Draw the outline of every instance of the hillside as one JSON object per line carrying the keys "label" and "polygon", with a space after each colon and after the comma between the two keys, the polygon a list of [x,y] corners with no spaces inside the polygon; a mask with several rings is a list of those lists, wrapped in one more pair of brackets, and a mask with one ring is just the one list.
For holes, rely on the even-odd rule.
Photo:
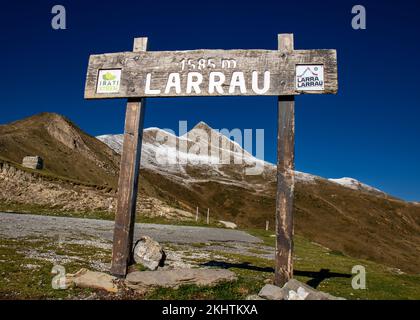
{"label": "hillside", "polygon": [[[200,123],[186,135],[178,138],[155,127],[145,130],[142,155],[138,217],[159,217],[171,219],[193,219],[196,207],[200,207],[201,217],[209,207],[212,220],[221,219],[235,222],[242,228],[263,228],[269,219],[271,231],[274,225],[276,174],[274,165],[254,158],[229,139],[221,135],[216,136],[216,154],[225,153],[232,159],[238,157],[244,161],[240,164],[215,165],[209,158],[198,151],[208,145],[203,141],[216,132],[204,123]],[[32,208],[27,211],[40,210],[35,206],[42,204],[43,211],[66,212],[82,212],[84,216],[104,217],[112,219],[116,198],[115,189],[118,172],[119,152],[122,142],[122,135],[99,137],[104,143],[84,133],[67,119],[55,114],[41,114],[30,118],[0,127],[0,172],[0,207],[5,208],[7,204],[19,208],[19,203]],[[420,205],[397,199],[351,178],[330,180],[297,171],[295,191],[295,225],[296,233],[338,252],[375,261],[417,274],[420,267]],[[18,164],[25,155],[40,155],[45,159],[46,172],[33,172],[19,168]],[[256,165],[264,167],[263,173],[258,175],[248,175],[244,173]],[[186,143],[189,152],[177,153],[175,147]],[[80,181],[80,185],[76,186],[63,178]],[[47,176],[54,176],[54,181],[47,180]],[[115,151],[111,150],[106,144],[110,145]],[[168,158],[175,160],[169,163]]]}
{"label": "hillside", "polygon": [[[405,271],[418,272],[420,264],[419,258],[420,246],[420,206],[397,199],[377,189],[351,178],[335,179],[328,179],[296,171],[295,178],[295,226],[296,232],[329,248],[358,257],[370,259],[396,266],[404,266]],[[197,164],[195,155],[178,153],[177,157],[188,157],[184,164],[168,166],[162,157],[174,157],[174,151],[162,152],[162,145],[156,141],[166,139],[150,139],[151,136],[170,136],[170,148],[179,145],[181,139],[188,139],[188,143],[206,140],[213,130],[204,123],[200,123],[188,133],[187,137],[175,137],[157,128],[147,129],[143,143],[142,161],[143,173],[147,184],[140,182],[143,192],[147,194],[149,182],[160,197],[193,212],[197,205],[203,208],[210,207],[212,212],[216,217],[231,221],[243,226],[264,228],[267,219],[273,229],[275,218],[276,166],[263,161],[264,170],[263,174],[254,176],[244,174],[246,168],[262,162],[232,143],[226,142],[227,137],[221,136],[219,147],[231,150],[231,157],[238,154],[244,154],[244,164],[236,165],[216,165],[204,157]],[[116,150],[120,154],[123,135],[98,137]],[[161,158],[157,161],[156,152],[160,152]]]}
{"label": "hillside", "polygon": [[58,176],[81,181],[89,184],[106,185],[115,185],[119,167],[119,157],[105,145],[93,137],[83,132],[69,120],[58,114],[44,113],[5,125],[0,125],[0,158],[20,164],[24,156],[31,156],[38,155],[45,159],[45,171]]}

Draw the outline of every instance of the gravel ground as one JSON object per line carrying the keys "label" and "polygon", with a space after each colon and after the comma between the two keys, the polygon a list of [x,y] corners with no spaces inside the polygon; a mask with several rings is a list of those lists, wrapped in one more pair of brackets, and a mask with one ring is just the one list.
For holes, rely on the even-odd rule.
{"label": "gravel ground", "polygon": [[[103,240],[108,240],[112,242],[114,222],[105,220],[87,219],[47,216],[24,214],[0,213],[0,236],[7,238],[16,238],[41,237],[71,239],[99,238]],[[148,224],[136,224],[135,235],[135,239],[143,235],[147,235],[159,242],[186,243],[225,242],[248,244],[261,244],[261,240],[242,231],[218,228]]]}

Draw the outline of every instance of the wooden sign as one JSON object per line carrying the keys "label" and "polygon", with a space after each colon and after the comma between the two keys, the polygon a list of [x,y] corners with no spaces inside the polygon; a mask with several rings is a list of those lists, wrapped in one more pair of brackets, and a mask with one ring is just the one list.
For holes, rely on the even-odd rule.
{"label": "wooden sign", "polygon": [[126,116],[124,140],[118,189],[118,201],[115,222],[113,250],[111,273],[117,276],[124,277],[132,260],[132,251],[143,127],[146,97],[219,96],[278,96],[277,190],[276,205],[276,247],[275,284],[281,286],[293,276],[293,211],[294,169],[294,132],[295,128],[294,105],[294,96],[301,94],[325,94],[336,93],[338,89],[336,50],[294,50],[293,34],[280,34],[278,38],[278,50],[206,50],[147,52],[147,38],[135,38],[133,52],[110,53],[90,56],[85,89],[85,99],[128,98]]}
{"label": "wooden sign", "polygon": [[261,96],[298,95],[304,93],[337,93],[337,73],[336,50],[297,50],[289,52],[262,50],[195,50],[193,51],[129,52],[95,55],[90,56],[85,91],[85,99],[149,97],[215,96]]}

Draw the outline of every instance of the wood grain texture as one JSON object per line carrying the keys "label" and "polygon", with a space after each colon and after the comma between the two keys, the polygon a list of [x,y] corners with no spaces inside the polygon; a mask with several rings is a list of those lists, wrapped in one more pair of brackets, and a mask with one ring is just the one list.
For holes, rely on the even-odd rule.
{"label": "wood grain texture", "polygon": [[[138,185],[139,170],[141,153],[143,129],[145,105],[145,99],[134,98],[129,100],[127,104],[123,148],[121,160],[118,190],[117,208],[115,220],[111,273],[116,276],[121,277],[126,276],[128,266],[132,261],[132,251],[134,231]],[[135,38],[134,43],[133,50],[139,51],[147,49],[147,38]]]}
{"label": "wood grain texture", "polygon": [[[278,118],[277,163],[277,186],[276,209],[276,248],[275,257],[276,261],[275,270],[275,285],[282,286],[293,277],[293,237],[294,233],[293,222],[294,173],[294,139],[295,133],[294,96],[279,96],[278,101]],[[293,48],[293,34],[283,34],[279,36],[279,51],[284,52],[292,52]]]}
{"label": "wood grain texture", "polygon": [[[193,50],[184,51],[138,52],[140,53],[126,52],[95,55],[90,56],[85,89],[85,99],[92,99],[142,97],[206,96],[267,95],[271,96],[309,94],[325,94],[336,93],[338,88],[337,77],[337,59],[335,50],[296,50],[288,51],[280,50],[276,51],[270,50]],[[325,91],[298,91],[295,87],[295,70],[297,64],[324,64]],[[96,92],[98,72],[105,69],[122,69],[120,88],[118,93],[101,94]],[[271,75],[270,87],[268,91],[262,94],[253,93],[251,80],[253,71],[257,71],[260,75],[260,84],[262,80],[264,71],[269,71]],[[203,75],[202,90],[199,94],[195,92],[187,93],[185,89],[187,84],[187,72],[199,72]],[[225,74],[226,79],[223,85],[223,93],[216,92],[208,93],[209,77],[210,72],[221,72]],[[228,91],[229,84],[233,72],[244,72],[247,92],[243,93],[237,87],[233,93]],[[167,93],[164,92],[169,73],[180,73],[182,92],[176,93],[174,89]],[[201,59],[214,61],[214,66],[207,66],[201,70],[186,68],[182,70],[182,60],[189,60],[196,63]],[[145,92],[146,76],[150,72],[152,88],[157,88],[162,91],[158,94],[150,94]],[[232,63],[228,69],[228,61],[236,61],[236,66]],[[223,68],[223,61],[226,62]]]}

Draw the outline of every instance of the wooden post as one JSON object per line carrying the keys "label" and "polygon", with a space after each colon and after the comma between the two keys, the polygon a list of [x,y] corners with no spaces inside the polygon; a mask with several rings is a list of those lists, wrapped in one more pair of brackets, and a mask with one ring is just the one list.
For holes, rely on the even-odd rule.
{"label": "wooden post", "polygon": [[266,221],[266,226],[265,230],[268,231],[269,229],[269,220]]}
{"label": "wooden post", "polygon": [[[294,96],[278,96],[278,134],[277,157],[277,187],[276,210],[276,251],[275,284],[278,286],[282,286],[293,277],[293,200],[294,178],[294,129],[295,124],[294,113]],[[294,48],[293,34],[280,34],[278,37],[278,48],[282,53],[283,59],[288,59],[288,55],[292,53]]]}
{"label": "wooden post", "polygon": [[209,224],[209,215],[210,211],[208,207],[207,214],[207,224]]}
{"label": "wooden post", "polygon": [[[125,277],[127,273],[127,267],[131,263],[136,209],[136,204],[138,188],[138,182],[143,130],[145,103],[145,99],[139,98],[128,99],[126,113],[123,149],[121,160],[118,188],[118,197],[114,231],[113,250],[111,270],[112,274],[119,277]],[[133,52],[147,51],[147,38],[135,38],[133,48]]]}
{"label": "wooden post", "polygon": [[196,222],[198,222],[199,214],[199,209],[197,205],[196,212]]}

